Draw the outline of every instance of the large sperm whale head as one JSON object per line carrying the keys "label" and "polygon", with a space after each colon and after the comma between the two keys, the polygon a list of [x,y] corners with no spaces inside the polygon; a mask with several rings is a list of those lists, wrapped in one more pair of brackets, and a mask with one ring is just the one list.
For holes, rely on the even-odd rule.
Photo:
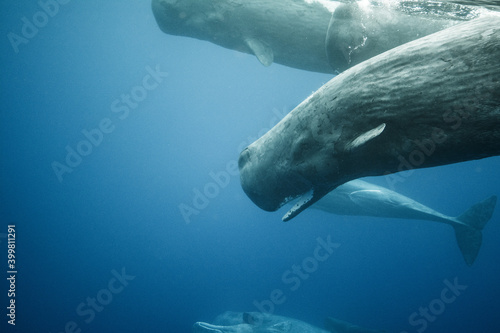
{"label": "large sperm whale head", "polygon": [[224,19],[222,14],[218,10],[217,4],[210,0],[203,1],[181,0],[152,0],[152,8],[156,21],[163,32],[174,35],[187,36],[202,39],[206,39],[221,30],[221,26]]}
{"label": "large sperm whale head", "polygon": [[240,180],[243,190],[256,205],[265,211],[274,211],[292,200],[300,198],[293,207],[283,218],[284,222],[290,220],[339,185],[357,177],[358,161],[353,157],[361,155],[358,151],[369,141],[380,135],[386,129],[384,123],[374,128],[365,128],[360,132],[357,127],[348,126],[344,128],[342,123],[347,121],[338,121],[329,116],[329,109],[323,100],[325,96],[320,92],[313,95],[297,107],[272,129],[241,152],[239,159]]}

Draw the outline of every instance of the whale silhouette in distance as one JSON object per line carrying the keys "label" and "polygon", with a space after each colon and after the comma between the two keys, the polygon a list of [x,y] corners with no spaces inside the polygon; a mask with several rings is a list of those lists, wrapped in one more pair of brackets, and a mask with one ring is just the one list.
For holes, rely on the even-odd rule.
{"label": "whale silhouette in distance", "polygon": [[329,333],[381,333],[386,331],[373,330],[366,329],[344,321],[330,317],[326,319],[325,324],[326,330],[319,328],[297,319],[267,313],[257,312],[239,312],[227,311],[216,317],[212,324],[203,322],[196,322],[193,326],[192,332],[195,333]]}
{"label": "whale silhouette in distance", "polygon": [[192,332],[195,333],[282,333],[328,333],[328,331],[315,327],[305,322],[296,319],[259,312],[239,312],[227,311],[216,317],[213,324],[202,322],[196,322],[193,326]]}
{"label": "whale silhouette in distance", "polygon": [[455,232],[457,243],[467,265],[471,266],[478,255],[482,242],[482,230],[493,214],[498,197],[494,195],[483,201],[472,206],[460,216],[454,217],[448,216],[434,210],[410,198],[389,189],[358,179],[346,183],[338,187],[313,204],[311,208],[320,210],[339,215],[362,216],[405,219],[424,220],[439,222],[451,225]]}

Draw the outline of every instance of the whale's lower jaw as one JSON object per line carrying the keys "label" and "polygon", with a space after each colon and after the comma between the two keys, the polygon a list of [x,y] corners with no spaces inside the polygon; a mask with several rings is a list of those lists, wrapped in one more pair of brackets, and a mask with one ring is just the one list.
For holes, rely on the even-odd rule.
{"label": "whale's lower jaw", "polygon": [[311,205],[310,203],[314,196],[314,192],[315,191],[311,190],[310,191],[302,195],[299,199],[289,211],[282,217],[282,221],[286,222],[296,216],[301,212]]}
{"label": "whale's lower jaw", "polygon": [[222,326],[213,325],[202,322],[196,322],[193,326],[193,333],[223,333],[222,328]]}
{"label": "whale's lower jaw", "polygon": [[303,194],[290,210],[282,217],[282,222],[286,222],[292,219],[315,203],[323,197],[334,188],[315,188]]}

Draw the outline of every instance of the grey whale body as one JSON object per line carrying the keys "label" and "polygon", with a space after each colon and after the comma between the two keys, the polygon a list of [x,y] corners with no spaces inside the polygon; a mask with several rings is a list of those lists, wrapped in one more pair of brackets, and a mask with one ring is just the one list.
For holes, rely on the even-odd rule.
{"label": "grey whale body", "polygon": [[331,13],[326,7],[319,3],[308,4],[304,1],[288,0],[277,1],[259,0],[152,0],[152,7],[153,13],[160,29],[167,34],[190,37],[211,42],[220,46],[237,51],[255,55],[263,65],[268,66],[275,62],[288,66],[317,72],[330,73],[334,72],[330,66],[325,51],[325,40]]}
{"label": "grey whale body", "polygon": [[482,242],[482,229],[491,218],[497,202],[497,196],[492,196],[481,202],[474,205],[461,215],[456,217],[447,216],[428,207],[410,198],[381,186],[376,185],[357,179],[339,186],[311,206],[312,208],[339,215],[363,216],[434,221],[444,223],[452,226],[455,232],[457,243],[467,265],[472,266],[479,252]]}
{"label": "grey whale body", "polygon": [[290,333],[381,333],[386,331],[373,330],[364,328],[345,321],[330,317],[326,319],[325,324],[326,330],[319,328],[297,319],[259,312],[242,312],[226,311],[215,318],[213,324],[202,322],[196,322],[193,326],[192,332],[197,333]]}
{"label": "grey whale body", "polygon": [[299,320],[291,318],[258,312],[240,312],[226,311],[215,318],[213,324],[202,322],[196,322],[193,326],[192,333],[276,333],[280,332],[297,333],[328,333],[328,331],[318,328]]}
{"label": "grey whale body", "polygon": [[339,1],[321,0],[310,1],[302,0],[168,0],[152,0],[151,5],[154,16],[160,29],[167,34],[190,37],[210,42],[229,49],[255,55],[263,65],[268,66],[274,63],[305,70],[326,73],[335,73],[399,45],[454,25],[463,21],[472,19],[483,14],[484,10],[467,6],[444,4],[435,5],[431,2],[420,1],[416,2],[404,1],[390,4],[355,1],[347,4]]}
{"label": "grey whale body", "polygon": [[408,169],[431,167],[500,155],[500,40],[500,15],[490,15],[461,24],[405,44],[358,64],[335,77],[310,96],[267,133],[243,150],[239,158],[240,179],[243,190],[256,205],[267,211],[274,211],[294,198],[302,198],[282,219],[290,220],[332,190],[345,182],[362,177],[386,175]]}

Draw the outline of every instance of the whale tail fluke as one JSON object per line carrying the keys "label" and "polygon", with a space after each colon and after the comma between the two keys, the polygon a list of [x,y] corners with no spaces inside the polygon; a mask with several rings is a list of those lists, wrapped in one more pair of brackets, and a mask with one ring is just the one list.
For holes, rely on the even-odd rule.
{"label": "whale tail fluke", "polygon": [[493,195],[487,199],[470,207],[468,210],[456,219],[464,225],[457,224],[453,225],[455,230],[456,239],[461,252],[467,265],[471,266],[475,260],[479,252],[482,242],[482,230],[486,224],[492,217],[497,201],[497,196]]}

